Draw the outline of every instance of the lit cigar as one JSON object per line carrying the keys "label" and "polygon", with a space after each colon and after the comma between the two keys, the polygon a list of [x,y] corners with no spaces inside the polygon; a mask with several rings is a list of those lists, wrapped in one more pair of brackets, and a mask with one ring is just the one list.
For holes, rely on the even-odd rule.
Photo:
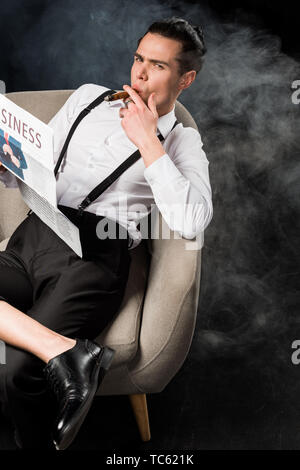
{"label": "lit cigar", "polygon": [[129,97],[130,96],[127,92],[123,91],[115,93],[114,94],[108,95],[103,99],[106,101],[114,101],[120,99],[125,99]]}

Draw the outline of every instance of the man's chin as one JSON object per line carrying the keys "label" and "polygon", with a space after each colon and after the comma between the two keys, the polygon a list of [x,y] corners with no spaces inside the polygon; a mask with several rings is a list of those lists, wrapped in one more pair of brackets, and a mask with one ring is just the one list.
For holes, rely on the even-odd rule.
{"label": "man's chin", "polygon": [[138,93],[138,94],[143,101],[143,102],[147,104],[147,99],[145,99],[144,94],[142,92]]}

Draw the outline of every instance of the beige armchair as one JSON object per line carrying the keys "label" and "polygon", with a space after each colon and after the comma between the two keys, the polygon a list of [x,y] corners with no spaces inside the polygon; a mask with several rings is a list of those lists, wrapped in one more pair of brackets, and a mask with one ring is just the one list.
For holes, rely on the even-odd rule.
{"label": "beige armchair", "polygon": [[[201,265],[201,249],[189,248],[193,242],[180,238],[178,234],[174,238],[174,232],[170,232],[173,238],[167,240],[164,235],[157,239],[145,240],[131,252],[132,262],[126,292],[120,310],[115,318],[95,340],[100,344],[110,346],[116,350],[113,362],[99,390],[97,395],[128,395],[136,418],[142,440],[147,442],[150,438],[150,431],[147,407],[146,394],[157,393],[163,390],[183,365],[189,351],[194,332],[199,294]],[[73,90],[44,91],[7,93],[8,98],[40,119],[47,123],[65,102]],[[22,199],[18,189],[7,189],[0,182],[0,250],[4,250],[9,237],[25,217],[29,209]],[[176,117],[184,126],[197,127],[194,121],[184,106],[177,101],[175,109]],[[169,230],[159,212],[157,210],[156,226]]]}

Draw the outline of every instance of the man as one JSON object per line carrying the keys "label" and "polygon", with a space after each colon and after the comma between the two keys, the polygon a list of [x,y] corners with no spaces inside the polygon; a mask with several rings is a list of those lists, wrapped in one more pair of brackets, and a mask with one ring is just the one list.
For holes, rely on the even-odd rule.
{"label": "man", "polygon": [[[111,218],[127,230],[130,239],[93,241],[90,259],[81,259],[33,214],[26,218],[12,236],[5,252],[0,253],[0,337],[7,343],[7,364],[0,369],[0,398],[5,412],[11,416],[23,447],[47,445],[54,412],[56,416],[52,436],[58,450],[69,446],[76,435],[88,411],[97,388],[112,360],[113,352],[110,348],[102,348],[92,341],[109,322],[118,309],[124,293],[130,265],[130,252],[142,239],[137,227],[140,220],[150,212],[151,205],[155,202],[171,229],[179,231],[185,238],[193,238],[207,227],[212,217],[212,203],[207,161],[199,133],[176,123],[174,111],[176,98],[191,85],[201,67],[205,49],[201,30],[180,19],[172,19],[154,23],[139,41],[131,72],[131,86],[123,85],[129,96],[126,106],[120,100],[100,103],[80,123],[71,138],[65,158],[57,174],[57,198],[59,205],[77,213],[76,209],[86,195],[138,149],[141,157],[116,180],[99,198],[89,202],[89,210],[84,212],[87,221],[94,216]],[[49,124],[54,130],[56,163],[68,133],[80,112],[108,88],[87,83],[76,90]],[[57,391],[57,408],[48,393],[43,373],[52,390]],[[14,292],[13,286],[17,281],[19,286],[18,295]],[[11,180],[6,185],[15,186],[16,182]]]}

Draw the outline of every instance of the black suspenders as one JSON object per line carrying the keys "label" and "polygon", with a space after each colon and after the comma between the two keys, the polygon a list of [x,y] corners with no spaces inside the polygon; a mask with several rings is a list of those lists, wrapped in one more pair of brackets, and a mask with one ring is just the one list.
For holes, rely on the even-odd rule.
{"label": "black suspenders", "polygon": [[[81,215],[84,209],[100,196],[114,181],[134,163],[141,157],[139,150],[137,150],[130,156],[106,178],[90,192],[82,202],[78,206],[78,214]],[[55,177],[56,176],[62,161],[65,155],[68,145],[75,130],[78,125],[83,118],[93,109],[101,103],[107,95],[117,92],[114,90],[107,90],[93,101],[92,103],[83,110],[80,113],[72,125],[62,149],[54,170]],[[164,140],[163,136],[159,133],[158,137],[160,141]],[[171,132],[178,123],[178,121],[176,120],[171,130]]]}
{"label": "black suspenders", "polygon": [[101,104],[105,97],[106,96],[113,93],[117,92],[113,90],[108,90],[102,94],[94,100],[91,104],[81,111],[72,125],[65,142],[63,146],[59,157],[54,170],[55,177],[61,164],[63,158],[65,154],[70,141],[75,131],[75,130],[82,119],[93,109],[98,105]]}

